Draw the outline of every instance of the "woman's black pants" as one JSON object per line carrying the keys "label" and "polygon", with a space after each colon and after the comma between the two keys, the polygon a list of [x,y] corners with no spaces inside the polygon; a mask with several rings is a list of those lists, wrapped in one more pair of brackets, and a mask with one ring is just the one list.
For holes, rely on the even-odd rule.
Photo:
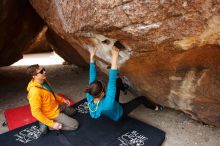
{"label": "woman's black pants", "polygon": [[140,96],[135,98],[135,99],[132,100],[127,103],[123,103],[123,104],[119,102],[120,90],[124,91],[125,90],[124,85],[121,78],[117,78],[116,83],[116,93],[115,100],[122,105],[124,114],[124,116],[128,115],[129,113],[141,104],[142,104],[146,107],[154,110],[156,108],[156,104],[155,104],[149,100],[144,96]]}

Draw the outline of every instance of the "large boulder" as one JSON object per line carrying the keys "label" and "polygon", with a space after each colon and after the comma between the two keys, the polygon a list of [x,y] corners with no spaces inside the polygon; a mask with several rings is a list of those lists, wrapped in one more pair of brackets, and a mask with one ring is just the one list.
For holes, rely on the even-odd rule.
{"label": "large boulder", "polygon": [[126,48],[120,51],[119,63],[121,75],[135,93],[148,96],[153,101],[162,105],[182,111],[189,114],[193,118],[212,125],[220,126],[220,23],[220,0],[199,0],[195,1],[181,0],[172,1],[170,0],[150,1],[130,0],[110,0],[106,1],[96,0],[85,0],[81,1],[75,0],[30,0],[31,3],[38,13],[45,21],[52,30],[64,40],[69,43],[82,58],[84,60],[88,62],[89,58],[88,49],[98,47],[97,57],[98,59],[97,63],[99,67],[103,72],[107,72],[106,66],[110,63],[111,58],[110,51],[114,42],[118,40]]}
{"label": "large boulder", "polygon": [[10,65],[15,62],[22,58],[22,55],[25,48],[30,45],[31,40],[35,38],[35,37],[42,29],[45,24],[44,23],[43,19],[41,19],[30,4],[28,0],[24,0],[20,1],[16,0],[1,0],[0,3],[0,66],[5,66]]}

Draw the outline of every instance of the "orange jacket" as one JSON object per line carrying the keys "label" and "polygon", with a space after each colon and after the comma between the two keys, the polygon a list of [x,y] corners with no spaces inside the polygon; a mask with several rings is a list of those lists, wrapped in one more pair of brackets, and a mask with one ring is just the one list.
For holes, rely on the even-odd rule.
{"label": "orange jacket", "polygon": [[52,92],[45,88],[39,83],[35,81],[32,79],[29,83],[27,88],[28,94],[28,99],[30,104],[31,110],[32,115],[39,121],[44,124],[50,127],[53,127],[54,123],[54,121],[53,120],[58,117],[59,113],[60,113],[59,104],[64,102],[63,98],[57,95],[54,96]]}

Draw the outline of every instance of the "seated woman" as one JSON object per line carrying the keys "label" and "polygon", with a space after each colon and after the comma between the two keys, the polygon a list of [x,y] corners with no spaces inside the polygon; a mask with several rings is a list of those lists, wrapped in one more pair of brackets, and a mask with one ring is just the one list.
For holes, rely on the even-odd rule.
{"label": "seated woman", "polygon": [[123,82],[117,82],[117,77],[118,73],[117,66],[117,62],[119,53],[119,49],[116,47],[114,45],[111,52],[112,54],[111,68],[109,72],[109,77],[107,89],[106,91],[105,86],[101,81],[97,80],[96,79],[96,70],[95,59],[94,57],[96,53],[97,49],[91,50],[90,51],[90,67],[89,84],[88,88],[84,91],[87,93],[86,96],[91,117],[94,118],[98,118],[102,115],[104,115],[115,121],[117,121],[124,115],[126,115],[139,105],[143,104],[147,107],[154,109],[158,108],[157,106],[149,101],[143,96],[136,98],[128,103],[124,104],[120,104],[118,100],[119,100],[119,97],[115,97],[117,92],[117,96],[121,95],[119,94],[118,94],[123,86],[121,85],[117,85],[117,83],[123,84],[121,83]]}

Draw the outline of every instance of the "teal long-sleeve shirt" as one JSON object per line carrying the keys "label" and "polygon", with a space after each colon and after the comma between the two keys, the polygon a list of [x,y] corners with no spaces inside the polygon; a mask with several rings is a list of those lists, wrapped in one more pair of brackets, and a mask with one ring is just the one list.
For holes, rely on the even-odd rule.
{"label": "teal long-sleeve shirt", "polygon": [[[90,116],[93,118],[99,118],[102,114],[106,116],[115,121],[119,120],[120,118],[123,114],[123,109],[121,105],[116,101],[115,102],[116,86],[116,81],[118,70],[116,70],[110,69],[109,74],[109,78],[106,93],[105,97],[102,98],[98,104],[96,103],[94,103],[94,98],[91,94],[87,93],[86,96],[90,110]],[[89,85],[90,84],[96,80],[96,64],[94,63],[90,63],[89,81]]]}

